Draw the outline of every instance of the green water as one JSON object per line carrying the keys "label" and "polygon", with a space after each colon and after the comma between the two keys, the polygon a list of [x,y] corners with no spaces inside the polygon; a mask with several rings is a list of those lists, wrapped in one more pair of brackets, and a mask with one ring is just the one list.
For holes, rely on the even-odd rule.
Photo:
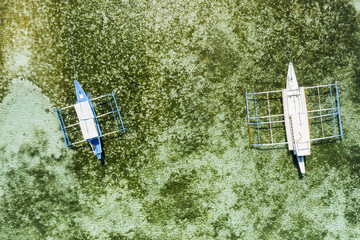
{"label": "green water", "polygon": [[[0,2],[0,150],[0,239],[360,239],[360,192],[359,185],[360,139],[359,128],[360,52],[358,1],[221,1],[142,1],[80,0],[68,5],[65,1],[9,0]],[[337,82],[339,86],[344,139],[331,143],[314,145],[308,158],[306,176],[300,180],[290,154],[286,149],[268,150],[249,149],[244,91],[264,91],[284,88],[288,63],[280,47],[285,47],[288,38],[299,85],[307,86]],[[86,144],[76,149],[66,149],[54,109],[71,104],[75,100],[68,11],[72,22],[78,82],[94,96],[115,92],[127,132],[104,140],[104,149],[110,168],[99,170],[96,158]],[[117,178],[113,181],[109,169]]]}

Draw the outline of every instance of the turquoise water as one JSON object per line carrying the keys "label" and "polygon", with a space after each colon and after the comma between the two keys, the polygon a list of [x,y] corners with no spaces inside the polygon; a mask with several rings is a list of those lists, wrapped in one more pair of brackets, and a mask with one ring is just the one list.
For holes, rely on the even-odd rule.
{"label": "turquoise water", "polygon": [[[0,100],[0,148],[2,152],[0,159],[0,239],[360,239],[359,170],[360,153],[359,118],[359,16],[355,9],[357,2],[345,1],[322,1],[308,3],[304,1],[140,1],[103,1],[83,0],[72,3],[53,1],[12,1],[0,2],[0,67],[1,71]],[[245,108],[245,91],[264,91],[284,88],[288,63],[281,48],[285,46],[288,38],[299,85],[307,86],[338,82],[345,139],[330,143],[314,145],[311,156],[307,158],[307,174],[301,180],[287,149],[265,150],[250,149]],[[128,133],[104,140],[104,148],[109,169],[101,169],[87,144],[75,149],[66,149],[54,109],[75,102],[68,10],[73,27],[78,82],[95,97],[114,90]],[[117,182],[113,181],[110,171],[116,176]]]}

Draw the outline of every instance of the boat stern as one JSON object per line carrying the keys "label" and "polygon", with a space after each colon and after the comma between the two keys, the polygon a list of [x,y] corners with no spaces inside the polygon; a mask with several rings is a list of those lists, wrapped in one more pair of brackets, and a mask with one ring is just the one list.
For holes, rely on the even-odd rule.
{"label": "boat stern", "polygon": [[297,156],[298,163],[301,174],[305,174],[305,157],[303,156]]}
{"label": "boat stern", "polygon": [[88,140],[89,144],[90,144],[92,149],[94,153],[97,157],[98,160],[101,160],[102,158],[102,149],[100,139],[101,138],[98,137]]}

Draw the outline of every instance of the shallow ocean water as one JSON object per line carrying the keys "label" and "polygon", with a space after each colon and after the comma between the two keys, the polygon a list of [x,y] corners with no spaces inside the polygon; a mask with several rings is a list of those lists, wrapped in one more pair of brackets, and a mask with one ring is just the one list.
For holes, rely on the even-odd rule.
{"label": "shallow ocean water", "polygon": [[[359,169],[360,153],[359,115],[360,109],[359,92],[359,15],[355,9],[357,1],[259,1],[109,1],[82,0],[77,2],[39,1],[9,1],[0,2],[0,67],[1,73],[0,102],[0,166],[0,239],[360,239]],[[250,149],[246,121],[244,92],[279,89],[285,84],[287,61],[280,47],[286,48],[286,38],[289,43],[299,84],[306,86],[338,82],[345,139],[312,146],[312,155],[307,158],[307,172],[305,178],[299,178],[297,168],[286,148],[271,150]],[[109,168],[100,169],[87,144],[66,150],[54,108],[72,104],[75,100],[69,26],[69,19],[73,26],[77,79],[85,90],[96,96],[114,90],[127,132],[104,140],[104,149]]]}

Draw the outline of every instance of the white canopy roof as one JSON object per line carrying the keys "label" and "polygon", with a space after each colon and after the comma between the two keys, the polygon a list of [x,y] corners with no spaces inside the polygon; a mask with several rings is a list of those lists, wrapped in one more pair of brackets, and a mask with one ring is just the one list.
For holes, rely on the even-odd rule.
{"label": "white canopy roof", "polygon": [[95,117],[91,108],[89,101],[84,101],[86,102],[79,102],[74,105],[79,121],[82,133],[85,140],[94,138],[95,137],[99,137],[99,134],[95,120]]}

